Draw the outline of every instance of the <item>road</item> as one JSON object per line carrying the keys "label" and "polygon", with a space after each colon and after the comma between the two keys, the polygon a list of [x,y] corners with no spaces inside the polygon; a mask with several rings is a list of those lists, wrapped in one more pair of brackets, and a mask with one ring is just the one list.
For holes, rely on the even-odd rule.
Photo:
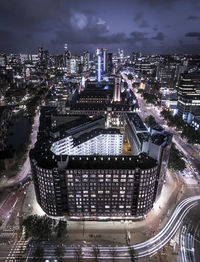
{"label": "road", "polygon": [[200,170],[200,153],[194,146],[189,144],[181,138],[179,134],[172,128],[168,127],[166,121],[160,117],[159,112],[159,111],[154,108],[154,106],[149,105],[145,103],[140,94],[137,94],[138,103],[141,109],[141,112],[139,112],[140,117],[144,120],[147,116],[151,115],[155,118],[156,122],[160,125],[167,131],[172,133],[173,135],[173,141],[176,145],[176,146],[185,156],[188,159]]}
{"label": "road", "polygon": [[[29,154],[27,152],[26,159],[20,171],[15,178],[10,179],[1,184],[0,188],[5,192],[1,200],[0,207],[0,220],[2,224],[0,228],[0,241],[5,235],[9,235],[9,240],[2,243],[0,242],[0,261],[5,261],[5,259],[14,247],[12,244],[7,244],[13,242],[17,235],[16,232],[20,229],[21,210],[23,203],[25,197],[24,190],[16,190],[16,185],[20,183],[30,172]],[[34,119],[33,130],[31,136],[31,143],[30,148],[33,146],[37,139],[37,135],[39,123],[39,111]]]}
{"label": "road", "polygon": [[16,185],[26,177],[30,172],[31,171],[29,157],[29,151],[34,145],[37,140],[37,134],[39,126],[39,121],[40,113],[38,110],[34,119],[34,123],[32,129],[31,137],[31,141],[30,145],[28,149],[28,152],[26,156],[26,159],[23,165],[17,175],[13,178],[7,179],[9,180],[4,181],[4,183],[1,183],[1,188],[6,187],[12,187]]}
{"label": "road", "polygon": [[181,257],[182,262],[191,262],[200,261],[200,251],[199,253],[200,247],[200,223],[199,219],[200,213],[199,206],[198,206],[194,208],[193,208],[190,213],[188,213],[183,222],[183,224],[180,231],[179,242]]}
{"label": "road", "polygon": [[171,132],[173,135],[173,142],[175,143],[177,148],[184,154],[186,158],[190,160],[195,167],[199,170],[200,170],[200,151],[194,146],[190,144],[189,144],[185,141],[181,137],[174,129],[167,126],[167,122],[162,118],[160,117],[160,113],[158,109],[154,106],[145,103],[145,102],[139,93],[132,87],[132,83],[127,77],[124,73],[122,76],[127,83],[129,87],[135,95],[138,101],[138,103],[140,110],[138,113],[142,120],[144,120],[147,116],[151,115],[155,118],[156,122],[160,125],[167,131]]}
{"label": "road", "polygon": [[[146,241],[132,246],[135,250],[138,258],[150,257],[158,251],[168,243],[172,238],[180,227],[184,219],[191,209],[196,206],[200,204],[200,196],[198,195],[196,196],[190,197],[186,199],[179,203],[169,220],[163,228],[158,234]],[[103,260],[103,261],[112,259],[111,254],[115,254],[114,256],[119,260],[127,260],[127,262],[129,258],[129,254],[130,246],[117,246],[113,247],[109,246],[98,246],[100,253],[99,259]],[[51,244],[50,242],[44,242],[41,244],[44,248],[45,252],[45,259],[52,259],[54,256],[55,248],[55,244]],[[82,255],[85,260],[94,259],[94,253],[93,248],[89,243],[89,246],[86,245],[81,248]],[[63,245],[64,253],[64,258],[76,258],[76,251],[77,247]],[[33,257],[36,246],[35,245],[28,248],[30,249],[26,249],[26,247],[23,247],[23,250],[27,250],[27,253],[30,259]],[[9,255],[16,258],[19,253],[13,248],[13,253]],[[18,243],[16,243],[16,247],[20,247],[22,242],[18,241]]]}

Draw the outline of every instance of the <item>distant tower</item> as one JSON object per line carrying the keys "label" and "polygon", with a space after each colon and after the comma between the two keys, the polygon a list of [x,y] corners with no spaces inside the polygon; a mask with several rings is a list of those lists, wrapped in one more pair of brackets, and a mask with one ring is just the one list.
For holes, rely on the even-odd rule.
{"label": "distant tower", "polygon": [[107,71],[107,49],[105,48],[103,48],[103,72],[106,73]]}
{"label": "distant tower", "polygon": [[113,69],[113,65],[112,60],[113,54],[112,53],[108,53],[107,58],[107,68],[108,74],[111,74]]}
{"label": "distant tower", "polygon": [[68,74],[69,72],[70,74],[70,63],[71,53],[69,49],[68,50],[68,46],[65,42],[64,49],[64,56],[65,66]]}
{"label": "distant tower", "polygon": [[102,66],[102,49],[98,48],[97,48],[96,52],[97,58],[97,76],[98,82],[101,82]]}
{"label": "distant tower", "polygon": [[42,60],[43,61],[44,56],[44,52],[43,47],[40,47],[39,50],[38,55],[41,63]]}
{"label": "distant tower", "polygon": [[102,75],[107,73],[107,49],[105,48],[97,48],[96,52],[97,60],[97,74],[98,82],[102,81],[101,80],[101,77]]}
{"label": "distant tower", "polygon": [[65,52],[66,51],[68,50],[68,46],[67,43],[65,43],[64,48]]}
{"label": "distant tower", "polygon": [[114,92],[114,96],[113,98],[114,102],[120,102],[121,88],[121,78],[118,76],[116,76],[115,79]]}

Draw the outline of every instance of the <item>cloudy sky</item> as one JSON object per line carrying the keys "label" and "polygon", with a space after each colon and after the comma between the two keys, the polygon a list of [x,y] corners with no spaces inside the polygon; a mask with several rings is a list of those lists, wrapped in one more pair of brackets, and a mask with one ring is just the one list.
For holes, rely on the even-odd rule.
{"label": "cloudy sky", "polygon": [[93,0],[0,0],[0,52],[27,52],[36,53],[38,48],[42,46],[47,49],[52,53],[63,53],[64,43],[68,43],[68,45],[73,54],[81,53],[84,49],[94,51],[96,47],[106,47],[111,51],[116,51],[118,47],[123,49],[127,52],[162,53],[200,53],[200,0]]}

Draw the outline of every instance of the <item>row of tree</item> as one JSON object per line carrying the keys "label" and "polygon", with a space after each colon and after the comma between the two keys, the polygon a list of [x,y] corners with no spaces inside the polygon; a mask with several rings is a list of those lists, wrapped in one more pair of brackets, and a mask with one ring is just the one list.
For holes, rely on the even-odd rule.
{"label": "row of tree", "polygon": [[173,127],[180,131],[181,131],[181,137],[187,139],[189,143],[194,144],[200,144],[200,131],[196,131],[195,128],[186,123],[181,117],[177,115],[173,116],[170,111],[162,110],[160,114],[162,115],[167,122],[167,124],[171,127]]}
{"label": "row of tree", "polygon": [[141,95],[147,104],[151,104],[156,105],[158,104],[158,99],[154,94],[150,94],[145,92],[142,92]]}
{"label": "row of tree", "polygon": [[173,170],[174,171],[182,171],[186,168],[185,161],[184,161],[182,153],[177,149],[174,143],[172,143],[168,164],[169,169]]}
{"label": "row of tree", "polygon": [[[33,258],[32,261],[35,262],[43,262],[44,260],[44,248],[41,246],[37,246],[33,254]],[[63,245],[59,245],[55,248],[54,255],[55,257],[58,262],[64,262],[65,250]],[[77,260],[77,262],[82,262],[83,260],[83,251],[81,246],[77,246],[74,250],[74,256]],[[98,246],[93,246],[92,250],[91,254],[92,253],[95,262],[99,262],[100,260],[100,250]],[[131,245],[129,248],[129,252],[130,260],[131,262],[135,262],[136,260],[136,253],[133,247]],[[118,251],[114,248],[111,248],[110,251],[110,256],[112,257],[112,261],[115,262],[118,255]]]}

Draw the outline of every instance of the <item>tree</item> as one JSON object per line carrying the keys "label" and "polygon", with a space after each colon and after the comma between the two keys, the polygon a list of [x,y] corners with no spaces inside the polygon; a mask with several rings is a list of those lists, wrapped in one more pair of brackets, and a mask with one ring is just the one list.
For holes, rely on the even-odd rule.
{"label": "tree", "polygon": [[131,80],[133,79],[133,75],[132,74],[128,74],[128,79]]}
{"label": "tree", "polygon": [[65,237],[65,236],[67,232],[67,222],[65,221],[59,220],[59,221],[56,227],[56,234],[58,239],[60,239],[64,237]]}
{"label": "tree", "polygon": [[115,262],[115,259],[117,255],[117,250],[113,247],[114,248],[110,249],[110,253],[112,257],[112,261]]}
{"label": "tree", "polygon": [[164,117],[165,120],[169,120],[169,119],[171,115],[171,113],[167,110],[162,110],[160,113],[161,116]]}
{"label": "tree", "polygon": [[127,89],[128,87],[128,86],[127,82],[124,82],[124,88]]}
{"label": "tree", "polygon": [[151,94],[143,92],[142,97],[143,95],[143,97],[146,102],[147,103],[156,105],[157,103],[157,97],[153,94]]}
{"label": "tree", "polygon": [[129,246],[129,253],[131,260],[131,262],[135,262],[136,260],[136,254],[135,249],[131,246]]}
{"label": "tree", "polygon": [[78,262],[81,262],[83,257],[82,248],[81,246],[77,246],[74,251],[76,257]]}
{"label": "tree", "polygon": [[172,143],[171,150],[170,149],[170,154],[168,163],[168,167],[173,170],[176,171],[183,171],[186,167],[185,162],[182,158],[182,154],[180,153],[178,149],[177,150],[174,143]]}
{"label": "tree", "polygon": [[39,246],[38,246],[35,251],[34,253],[33,260],[35,262],[43,262],[44,260],[44,251],[43,247]]}
{"label": "tree", "polygon": [[94,246],[93,249],[93,254],[95,258],[95,261],[97,262],[100,260],[98,258],[100,254],[100,250],[99,250],[98,246]]}
{"label": "tree", "polygon": [[28,217],[23,221],[23,225],[25,230],[25,238],[33,237],[33,238],[41,240],[47,240],[51,237],[53,230],[53,219],[50,218],[46,216],[42,216],[32,215]]}
{"label": "tree", "polygon": [[138,93],[140,93],[142,95],[144,92],[144,90],[142,89],[138,89]]}
{"label": "tree", "polygon": [[193,127],[188,125],[188,124],[186,125],[185,125],[184,129],[183,127],[182,137],[185,137],[188,141],[189,143],[196,144],[200,144],[200,132],[194,129],[196,128]]}
{"label": "tree", "polygon": [[145,122],[151,129],[157,124],[155,118],[151,115],[145,118]]}
{"label": "tree", "polygon": [[64,260],[64,249],[62,245],[60,245],[56,247],[55,252],[55,256],[58,262],[63,262]]}

